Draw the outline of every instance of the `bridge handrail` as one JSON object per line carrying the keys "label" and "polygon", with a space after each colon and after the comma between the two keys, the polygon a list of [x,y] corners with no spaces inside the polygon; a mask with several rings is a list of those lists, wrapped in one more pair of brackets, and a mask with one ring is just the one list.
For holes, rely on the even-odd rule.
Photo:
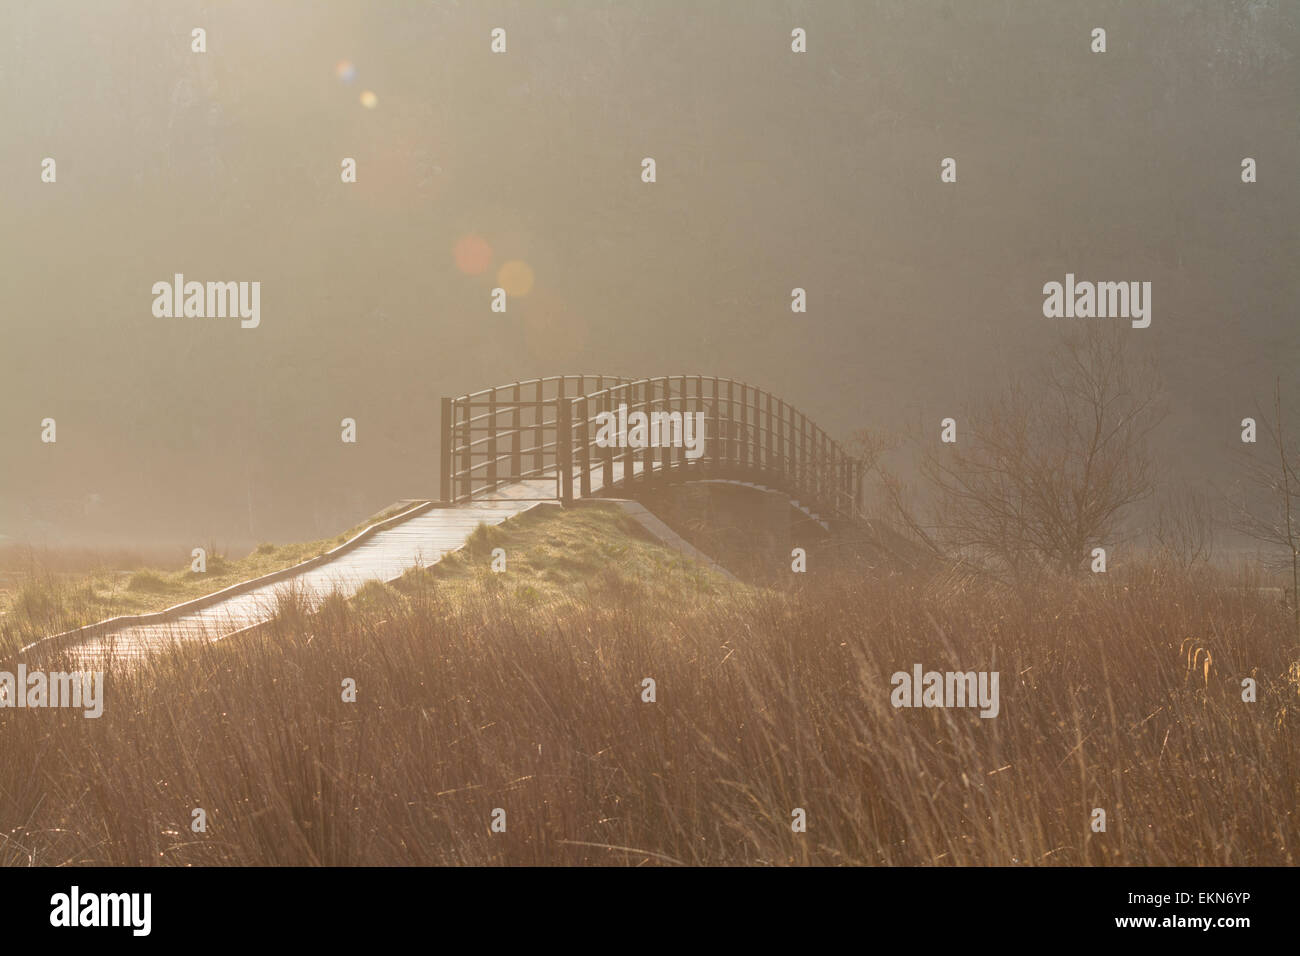
{"label": "bridge handrail", "polygon": [[[561,499],[572,499],[575,480],[581,495],[590,494],[594,476],[601,477],[603,490],[618,484],[697,474],[759,476],[836,518],[858,518],[862,510],[862,465],[801,410],[763,388],[736,379],[698,374],[638,378],[580,374],[551,376],[513,382],[442,400],[440,492],[445,503],[465,501],[508,483],[537,478],[557,480]],[[701,454],[689,459],[680,443],[664,447],[613,448],[600,445],[593,434],[601,417],[621,406],[649,413],[704,414]],[[614,462],[622,462],[623,474],[616,479]]]}

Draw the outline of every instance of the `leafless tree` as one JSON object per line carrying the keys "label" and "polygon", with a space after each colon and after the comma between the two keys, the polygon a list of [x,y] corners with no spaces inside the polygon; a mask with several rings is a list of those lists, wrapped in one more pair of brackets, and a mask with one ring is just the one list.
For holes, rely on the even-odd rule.
{"label": "leafless tree", "polygon": [[1257,435],[1268,435],[1268,454],[1249,458],[1246,467],[1246,480],[1258,493],[1253,501],[1243,497],[1234,510],[1233,525],[1239,531],[1271,547],[1281,555],[1280,566],[1289,567],[1292,580],[1290,598],[1296,630],[1300,634],[1300,531],[1296,524],[1300,517],[1300,480],[1297,476],[1297,465],[1300,461],[1294,438],[1290,438],[1284,431],[1280,377],[1275,382],[1273,415],[1271,420],[1261,412],[1257,413]]}
{"label": "leafless tree", "polygon": [[1086,565],[1094,548],[1111,546],[1127,508],[1151,492],[1155,473],[1148,438],[1162,417],[1159,379],[1151,362],[1134,362],[1121,334],[1095,328],[1067,338],[1040,370],[1010,383],[993,398],[969,405],[959,417],[956,444],[937,444],[923,458],[922,471],[936,491],[936,524],[939,537],[950,549],[979,559],[985,566],[1019,581],[1042,570],[1068,571]]}
{"label": "leafless tree", "polygon": [[1157,555],[1163,560],[1184,570],[1209,562],[1213,549],[1215,524],[1210,498],[1203,492],[1184,484],[1166,492],[1159,500],[1151,528],[1151,540]]}
{"label": "leafless tree", "polygon": [[887,430],[859,429],[850,436],[848,446],[852,454],[860,461],[864,480],[873,491],[876,515],[885,519],[898,531],[932,555],[944,555],[943,549],[923,523],[911,489],[896,472],[885,464],[885,458],[889,453],[897,451],[905,442],[901,435]]}

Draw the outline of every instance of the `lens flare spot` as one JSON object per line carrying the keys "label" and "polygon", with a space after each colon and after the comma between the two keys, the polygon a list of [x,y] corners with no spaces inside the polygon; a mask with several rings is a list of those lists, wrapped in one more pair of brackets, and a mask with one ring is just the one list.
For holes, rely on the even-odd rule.
{"label": "lens flare spot", "polygon": [[377,105],[377,96],[372,90],[365,90],[360,96],[360,104],[367,109],[374,109]]}
{"label": "lens flare spot", "polygon": [[336,75],[338,79],[347,84],[351,84],[355,80],[357,73],[354,64],[347,60],[341,60],[336,67]]}
{"label": "lens flare spot", "polygon": [[532,290],[534,282],[534,272],[530,265],[520,260],[512,260],[503,264],[498,271],[497,276],[498,285],[505,290],[508,296],[525,296]]}
{"label": "lens flare spot", "polygon": [[453,254],[457,268],[464,273],[470,275],[480,275],[488,269],[493,256],[493,251],[490,245],[480,236],[476,234],[469,234],[459,239],[454,245]]}

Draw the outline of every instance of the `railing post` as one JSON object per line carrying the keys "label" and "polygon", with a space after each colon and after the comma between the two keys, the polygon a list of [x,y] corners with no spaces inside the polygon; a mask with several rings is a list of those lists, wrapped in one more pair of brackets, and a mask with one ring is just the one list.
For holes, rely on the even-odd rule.
{"label": "railing post", "polygon": [[535,395],[535,412],[534,417],[535,431],[534,470],[539,477],[544,476],[545,470],[544,451],[545,439],[544,422],[544,405],[542,404],[544,395],[544,382],[539,378],[536,384]]}
{"label": "railing post", "polygon": [[643,410],[646,414],[647,440],[641,454],[642,462],[642,477],[648,481],[652,478],[655,449],[649,440],[650,416],[652,414],[655,397],[655,379],[647,380],[643,397]]}
{"label": "railing post", "polygon": [[807,419],[806,414],[800,413],[799,440],[799,461],[797,479],[801,492],[806,490],[808,482]]}
{"label": "railing post", "polygon": [[812,499],[819,503],[822,496],[821,491],[822,471],[823,465],[821,440],[818,427],[814,424],[811,430],[810,436],[812,460],[813,465],[811,479]]}
{"label": "railing post", "polygon": [[[675,454],[672,444],[671,418],[664,418],[665,426],[668,430],[668,435],[660,434],[660,442],[664,446],[663,455],[663,465],[665,473],[671,468],[681,466],[683,462],[683,449],[678,449]],[[664,391],[663,398],[663,410],[669,417],[681,400],[681,395],[675,400],[672,394],[671,378],[665,377],[663,384]]]}
{"label": "railing post", "polygon": [[[675,410],[684,416],[686,403],[685,378],[683,378],[678,396],[673,397],[670,378],[665,380],[665,384],[667,404],[666,411],[671,415]],[[668,451],[670,460],[674,467],[681,468],[685,465],[684,447],[674,448],[670,446]],[[669,438],[673,437],[670,431]]]}
{"label": "railing post", "polygon": [[522,424],[520,404],[521,398],[520,384],[514,384],[513,389],[513,396],[514,408],[512,417],[513,431],[511,446],[511,473],[513,481],[519,481],[522,474],[522,462],[521,458],[522,444]]}
{"label": "railing post", "polygon": [[494,490],[498,484],[497,477],[498,473],[497,468],[498,447],[497,440],[497,390],[494,386],[489,392],[488,411],[488,457],[487,481],[489,487]]}
{"label": "railing post", "polygon": [[784,481],[788,472],[784,436],[784,421],[785,401],[778,399],[777,404],[776,435],[777,459],[777,468]]}
{"label": "railing post", "polygon": [[580,480],[579,490],[582,497],[586,498],[591,496],[589,432],[589,403],[585,394],[578,401],[578,441]]}
{"label": "railing post", "polygon": [[[635,475],[635,462],[634,451],[629,443],[624,445],[623,456],[623,484],[625,491],[630,488]],[[625,387],[625,399],[623,403],[626,407],[628,416],[635,409],[636,403],[637,386],[630,384]]]}
{"label": "railing post", "polygon": [[748,423],[748,415],[747,386],[741,383],[740,393],[741,422],[737,464],[742,471],[747,465],[749,458],[749,449],[751,438]]}
{"label": "railing post", "polygon": [[441,401],[440,436],[440,450],[439,463],[440,475],[439,490],[441,503],[450,504],[452,495],[451,478],[453,470],[451,437],[452,431],[453,399],[444,396]]}
{"label": "railing post", "polygon": [[[683,436],[684,436],[685,418],[689,407],[688,382],[687,376],[683,375],[680,380],[679,394],[675,403],[682,417]],[[678,448],[674,457],[676,461],[676,467],[684,469],[687,465],[685,454],[684,441]],[[668,408],[670,414],[674,409],[674,403],[670,397]],[[671,388],[667,392],[671,397]]]}
{"label": "railing post", "polygon": [[721,421],[719,403],[720,383],[718,377],[714,376],[712,380],[712,423],[706,436],[699,436],[698,440],[707,442],[706,448],[707,452],[705,459],[708,463],[706,473],[708,477],[717,477],[719,470],[719,457],[718,436],[721,429]]}
{"label": "railing post", "polygon": [[[602,461],[602,494],[609,494],[614,484],[614,471],[613,467],[614,453],[612,443],[608,443],[601,451]],[[604,391],[604,396],[602,400],[603,410],[607,413],[613,412],[614,392],[612,388]],[[607,414],[607,421],[611,420],[611,416]]]}
{"label": "railing post", "polygon": [[736,444],[736,434],[734,417],[734,382],[730,377],[727,381],[727,397],[726,401],[727,415],[727,435],[723,448],[724,468],[728,473],[732,473],[735,462]]}
{"label": "railing post", "polygon": [[472,477],[472,451],[471,447],[472,427],[470,420],[472,416],[472,402],[467,399],[463,407],[465,411],[462,438],[462,461],[461,465],[463,488],[462,495],[467,501],[472,495],[473,490]]}
{"label": "railing post", "polygon": [[819,483],[819,497],[823,503],[823,507],[826,507],[833,478],[833,464],[830,459],[828,441],[828,436],[819,429],[819,441],[821,450],[822,466],[822,477]]}
{"label": "railing post", "polygon": [[557,462],[560,478],[561,500],[567,506],[573,502],[573,452],[571,436],[571,399],[559,395],[556,400],[556,428]]}
{"label": "railing post", "polygon": [[655,429],[654,416],[658,404],[661,400],[658,394],[661,381],[664,385],[664,397],[667,395],[666,379],[650,379],[647,383],[645,412],[647,429],[645,457],[643,472],[647,477],[652,476],[657,461],[663,471],[669,466],[668,449],[662,447],[662,434]]}
{"label": "railing post", "polygon": [[[594,454],[595,460],[593,468],[593,473],[598,469],[602,477],[602,488],[609,484],[609,475],[602,449],[597,450]],[[599,396],[595,404],[596,408],[596,414],[599,415],[605,408],[606,396],[602,394],[604,390],[604,376],[599,374],[596,378],[596,388],[595,393]],[[595,440],[594,433],[591,440]]]}
{"label": "railing post", "polygon": [[764,465],[768,472],[773,471],[773,397],[770,393],[766,393],[766,419],[767,427],[765,431],[765,439],[764,443],[766,450]]}

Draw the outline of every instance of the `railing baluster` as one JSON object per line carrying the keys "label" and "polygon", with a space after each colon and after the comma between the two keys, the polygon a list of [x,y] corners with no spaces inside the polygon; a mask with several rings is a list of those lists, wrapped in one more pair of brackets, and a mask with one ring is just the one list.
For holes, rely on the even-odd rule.
{"label": "railing baluster", "polygon": [[[635,475],[635,464],[634,451],[629,443],[624,445],[623,454],[623,486],[625,491],[630,488]],[[636,385],[627,385],[625,389],[622,404],[628,415],[635,407]]]}
{"label": "railing baluster", "polygon": [[578,465],[580,472],[579,494],[584,498],[591,497],[590,454],[589,441],[588,400],[585,394],[578,401],[578,428],[577,445],[579,453],[579,460]]}
{"label": "railing baluster", "polygon": [[489,394],[488,407],[488,458],[487,479],[488,487],[495,489],[498,483],[497,478],[497,457],[498,453],[497,436],[497,389],[493,388]]}
{"label": "railing baluster", "polygon": [[724,469],[730,474],[735,463],[736,443],[734,407],[734,380],[727,378],[727,397],[726,401],[727,417],[727,434],[723,449]]}
{"label": "railing baluster", "polygon": [[680,464],[680,456],[674,453],[672,445],[673,428],[671,418],[681,397],[676,395],[672,387],[671,379],[666,377],[661,380],[662,395],[660,400],[659,409],[664,415],[660,431],[660,443],[664,449],[662,456],[663,466],[665,471]]}
{"label": "railing baluster", "polygon": [[688,459],[685,438],[686,419],[701,407],[698,390],[699,384],[697,380],[697,393],[693,401],[690,394],[689,381],[684,377],[682,381],[683,390],[678,402],[681,415],[681,425],[680,442],[677,448],[676,456],[679,467],[686,469],[692,465],[692,461]]}
{"label": "railing baluster", "polygon": [[571,430],[571,399],[561,395],[556,398],[556,425],[557,465],[559,472],[561,499],[566,506],[573,502],[573,452]]}
{"label": "railing baluster", "polygon": [[[666,444],[663,432],[665,424],[661,424],[657,439],[660,447],[658,451],[651,450],[650,456],[653,461],[657,457],[660,463],[662,473],[666,474],[672,465],[672,449]],[[657,399],[653,390],[651,394],[651,417],[655,410],[671,412],[671,390],[669,378],[662,378],[659,383],[662,394]],[[652,433],[650,437],[653,442],[656,436]]]}
{"label": "railing baluster", "polygon": [[748,464],[749,446],[748,406],[746,397],[747,387],[743,382],[740,387],[740,404],[741,418],[737,466],[743,470]]}
{"label": "railing baluster", "polygon": [[824,504],[829,494],[830,477],[833,467],[830,457],[826,432],[819,429],[819,433],[822,451],[823,469],[823,477],[819,487],[820,497]]}
{"label": "railing baluster", "polygon": [[465,415],[463,425],[462,446],[463,450],[461,467],[463,484],[462,495],[467,499],[472,495],[473,490],[471,464],[472,466],[471,447],[472,430],[470,420],[472,411],[471,402],[467,400],[464,406]]}
{"label": "railing baluster", "polygon": [[807,420],[806,415],[800,413],[799,448],[800,470],[797,479],[800,486],[806,486],[808,479],[807,440]]}
{"label": "railing baluster", "polygon": [[[656,399],[656,390],[654,383],[663,383],[664,379],[654,379],[646,396],[646,403],[647,427],[649,427],[649,417],[653,412]],[[642,473],[649,479],[653,473],[653,463],[656,453],[648,440],[644,453],[645,462]]]}
{"label": "railing baluster", "polygon": [[685,381],[683,377],[682,386],[678,391],[678,395],[674,395],[669,385],[669,380],[665,381],[667,405],[667,420],[668,435],[662,439],[668,445],[667,456],[672,466],[680,469],[685,465],[684,448],[680,446],[674,447],[671,441],[674,437],[672,431],[671,417],[674,412],[682,416],[684,425],[685,403]]}
{"label": "railing baluster", "polygon": [[452,419],[453,399],[444,396],[441,400],[440,438],[439,473],[440,471],[439,492],[440,501],[445,504],[450,503],[453,493],[451,483],[451,477],[453,470],[451,437],[452,433]]}
{"label": "railing baluster", "polygon": [[765,468],[769,473],[774,469],[773,446],[774,429],[773,424],[773,397],[770,393],[766,393],[766,415],[765,446],[766,450],[765,459]]}
{"label": "railing baluster", "polygon": [[[602,450],[603,467],[602,472],[602,493],[609,494],[614,484],[614,453],[612,444],[607,444]],[[605,389],[602,401],[604,411],[608,413],[613,412],[614,394],[614,389]],[[611,420],[612,416],[607,415],[607,421]]]}
{"label": "railing baluster", "polygon": [[544,454],[545,434],[543,421],[544,417],[544,386],[542,380],[538,378],[535,391],[534,421],[535,425],[534,473],[539,477],[543,476],[545,469]]}
{"label": "railing baluster", "polygon": [[786,454],[784,440],[784,412],[785,404],[783,400],[777,400],[776,437],[777,458],[776,465],[779,474],[785,481],[787,470]]}
{"label": "railing baluster", "polygon": [[522,473],[521,445],[522,441],[520,400],[521,402],[521,387],[517,382],[513,387],[512,397],[514,405],[512,419],[511,464],[511,471],[512,481],[518,481]]}
{"label": "railing baluster", "polygon": [[719,464],[718,457],[719,450],[717,437],[720,430],[720,410],[719,403],[720,383],[717,376],[712,376],[712,423],[709,427],[707,435],[700,436],[700,440],[706,441],[705,448],[707,453],[706,460],[708,464],[706,474],[710,477],[717,477]]}

